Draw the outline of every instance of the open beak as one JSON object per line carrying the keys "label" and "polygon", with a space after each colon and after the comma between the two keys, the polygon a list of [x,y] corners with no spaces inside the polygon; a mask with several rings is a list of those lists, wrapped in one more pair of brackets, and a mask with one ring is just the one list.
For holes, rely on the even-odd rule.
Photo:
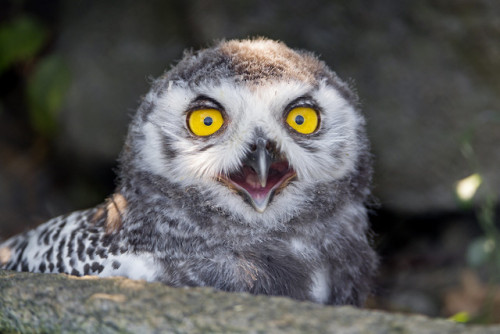
{"label": "open beak", "polygon": [[265,138],[258,137],[250,148],[250,150],[243,162],[242,167],[237,171],[227,176],[221,176],[218,178],[231,188],[235,189],[241,195],[253,206],[255,210],[262,213],[267,207],[272,200],[275,194],[284,188],[296,175],[295,171],[290,167],[288,161],[276,153],[276,145]]}

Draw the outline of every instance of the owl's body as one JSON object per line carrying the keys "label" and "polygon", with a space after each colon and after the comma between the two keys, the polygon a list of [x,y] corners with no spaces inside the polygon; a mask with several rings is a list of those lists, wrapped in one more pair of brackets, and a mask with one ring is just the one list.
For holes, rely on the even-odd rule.
{"label": "owl's body", "polygon": [[122,155],[118,186],[114,194],[99,207],[53,219],[34,230],[0,243],[0,263],[5,269],[78,275],[119,276],[163,282],[173,286],[211,286],[222,290],[286,296],[323,303],[360,305],[367,295],[378,260],[367,239],[368,225],[365,203],[368,197],[371,174],[370,156],[364,130],[364,120],[357,108],[356,96],[325,65],[311,54],[291,50],[281,43],[260,39],[223,42],[212,48],[186,55],[178,65],[156,80],[133,119]]}

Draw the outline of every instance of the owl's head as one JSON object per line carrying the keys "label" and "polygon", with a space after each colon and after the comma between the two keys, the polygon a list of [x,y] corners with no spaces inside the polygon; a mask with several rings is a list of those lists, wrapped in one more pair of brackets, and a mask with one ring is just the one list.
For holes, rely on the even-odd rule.
{"label": "owl's head", "polygon": [[202,205],[211,205],[231,214],[241,216],[248,220],[275,219],[293,216],[314,200],[319,185],[332,185],[347,178],[354,179],[359,169],[359,154],[366,149],[363,126],[364,120],[356,108],[356,96],[325,64],[310,53],[292,50],[282,43],[264,39],[221,42],[214,47],[194,53],[187,53],[179,63],[154,83],[151,90],[144,99],[131,127],[127,144],[133,154],[132,167],[158,176],[181,189],[194,189],[207,199]]}

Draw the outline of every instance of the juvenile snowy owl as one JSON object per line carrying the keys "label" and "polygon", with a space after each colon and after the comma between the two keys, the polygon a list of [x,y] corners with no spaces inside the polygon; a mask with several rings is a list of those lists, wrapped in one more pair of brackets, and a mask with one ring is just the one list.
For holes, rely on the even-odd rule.
{"label": "juvenile snowy owl", "polygon": [[3,269],[76,275],[121,276],[162,282],[174,286],[210,286],[221,290],[285,296],[322,303],[361,305],[368,293],[377,258],[369,243],[365,203],[370,191],[371,164],[363,117],[359,110],[356,95],[325,64],[310,53],[290,49],[282,43],[264,39],[222,42],[211,48],[194,53],[187,53],[177,65],[154,82],[132,121],[120,160],[119,180],[115,193],[97,207],[53,219],[31,231],[14,237],[0,244],[0,264]]}

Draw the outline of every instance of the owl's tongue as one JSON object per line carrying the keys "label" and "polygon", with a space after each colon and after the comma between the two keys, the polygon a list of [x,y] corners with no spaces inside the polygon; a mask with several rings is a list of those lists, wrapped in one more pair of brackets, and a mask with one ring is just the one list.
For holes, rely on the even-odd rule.
{"label": "owl's tongue", "polygon": [[251,203],[258,212],[263,212],[274,195],[276,191],[284,187],[288,181],[295,176],[295,171],[289,167],[288,161],[279,161],[281,162],[272,163],[269,168],[267,179],[261,180],[257,172],[252,167],[245,165],[243,167],[239,172],[229,175],[229,180]]}

